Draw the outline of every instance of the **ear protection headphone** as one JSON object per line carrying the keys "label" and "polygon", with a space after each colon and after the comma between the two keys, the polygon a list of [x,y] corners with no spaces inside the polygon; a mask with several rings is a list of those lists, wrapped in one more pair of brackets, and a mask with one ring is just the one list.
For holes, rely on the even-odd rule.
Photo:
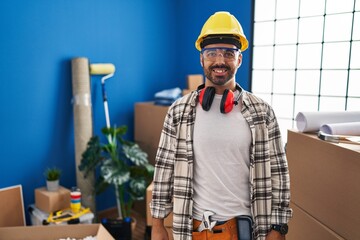
{"label": "ear protection headphone", "polygon": [[[243,92],[242,89],[239,84],[236,83],[236,89],[240,92],[234,101],[234,92],[228,89],[225,90],[221,99],[220,106],[220,112],[225,114],[231,112],[233,108],[233,106],[238,104],[240,98]],[[212,104],[215,94],[215,88],[213,87],[205,87],[205,84],[203,84],[198,87],[199,97],[198,95],[199,102],[204,110],[207,111],[209,110]]]}

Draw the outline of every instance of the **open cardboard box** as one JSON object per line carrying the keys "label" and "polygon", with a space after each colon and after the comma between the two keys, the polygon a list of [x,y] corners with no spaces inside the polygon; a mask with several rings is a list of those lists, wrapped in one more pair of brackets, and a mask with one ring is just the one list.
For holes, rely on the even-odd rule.
{"label": "open cardboard box", "polygon": [[6,208],[2,208],[0,212],[0,240],[58,240],[62,238],[71,238],[82,239],[88,236],[95,236],[101,240],[115,240],[102,224],[85,224],[63,225],[35,226],[25,226],[25,214],[24,210],[21,185],[16,186],[0,189],[0,206],[7,206]]}
{"label": "open cardboard box", "polygon": [[75,225],[62,225],[54,226],[56,225],[46,226],[38,226],[16,227],[8,227],[0,228],[0,239],[13,240],[58,240],[62,238],[69,238],[82,239],[86,237],[91,236],[95,237],[101,240],[114,240],[110,233],[100,224],[79,224]]}

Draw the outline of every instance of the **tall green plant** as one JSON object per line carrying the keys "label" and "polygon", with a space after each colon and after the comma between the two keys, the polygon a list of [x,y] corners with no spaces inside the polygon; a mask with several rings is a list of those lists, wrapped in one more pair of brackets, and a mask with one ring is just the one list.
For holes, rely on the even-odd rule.
{"label": "tall green plant", "polygon": [[84,172],[85,178],[90,172],[94,172],[99,168],[100,170],[95,185],[96,194],[100,194],[110,186],[114,186],[117,200],[119,216],[123,218],[131,217],[131,212],[134,201],[144,199],[146,194],[146,189],[153,179],[154,167],[149,163],[147,154],[135,143],[124,139],[127,129],[126,125],[116,128],[103,128],[102,133],[106,139],[105,143],[101,143],[99,136],[95,136],[90,139],[84,152],[79,166],[79,170]]}

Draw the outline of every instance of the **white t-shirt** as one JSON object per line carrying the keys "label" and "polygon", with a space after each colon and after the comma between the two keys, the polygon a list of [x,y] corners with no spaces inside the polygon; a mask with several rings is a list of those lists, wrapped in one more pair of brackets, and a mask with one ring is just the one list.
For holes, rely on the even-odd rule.
{"label": "white t-shirt", "polygon": [[[194,152],[195,156],[194,165],[194,198],[193,217],[201,221],[204,211],[210,210],[216,213],[211,220],[224,221],[239,215],[250,215],[249,157],[251,138],[250,128],[241,113],[241,106],[236,105],[230,113],[224,114],[220,113],[220,104],[222,96],[216,94],[211,107],[209,111],[203,111],[201,104],[197,104],[194,131]],[[240,93],[236,91],[235,96]]]}

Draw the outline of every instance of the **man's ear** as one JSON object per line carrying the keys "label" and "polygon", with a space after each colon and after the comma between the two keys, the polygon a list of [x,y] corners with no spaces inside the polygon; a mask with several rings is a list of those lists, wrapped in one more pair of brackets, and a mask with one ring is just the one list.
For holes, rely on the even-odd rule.
{"label": "man's ear", "polygon": [[200,54],[200,64],[202,68],[204,65],[202,54]]}
{"label": "man's ear", "polygon": [[239,68],[241,66],[242,62],[242,55],[240,52],[238,59],[238,64],[237,64]]}

